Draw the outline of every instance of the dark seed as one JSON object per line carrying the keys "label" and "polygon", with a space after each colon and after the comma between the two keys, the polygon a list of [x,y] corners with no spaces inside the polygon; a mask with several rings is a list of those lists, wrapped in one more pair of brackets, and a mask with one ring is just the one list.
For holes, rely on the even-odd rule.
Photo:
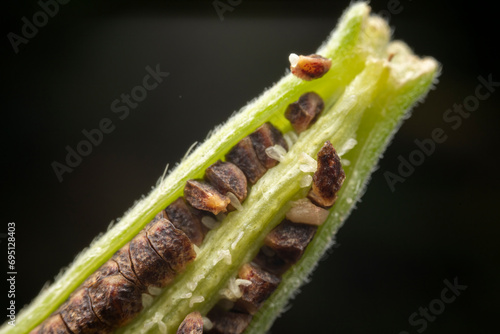
{"label": "dark seed", "polygon": [[[109,276],[104,278],[88,289],[88,293],[95,313],[99,319],[113,328],[121,327],[127,323],[141,311],[143,307],[140,289],[134,284],[126,279],[121,274]],[[79,308],[73,308],[75,312],[79,312]]]}
{"label": "dark seed", "polygon": [[201,212],[188,205],[182,197],[180,197],[166,208],[165,211],[169,221],[178,229],[184,232],[195,245],[200,246],[203,240],[207,230],[205,226],[201,222]]}
{"label": "dark seed", "polygon": [[206,169],[205,174],[206,179],[222,194],[227,194],[227,191],[233,193],[241,203],[246,199],[247,193],[247,180],[241,169],[231,162],[226,162],[218,161]]}
{"label": "dark seed", "polygon": [[142,293],[150,286],[162,287],[172,280],[176,273],[182,271],[189,262],[193,261],[196,255],[190,240],[182,231],[175,228],[167,219],[163,218],[165,214],[161,211],[140,233],[118,251],[80,286],[60,308],[60,309],[31,332],[35,334],[49,333],[96,334],[106,334],[127,323],[142,310]]}
{"label": "dark seed", "polygon": [[166,219],[160,219],[147,230],[147,235],[151,244],[156,251],[166,262],[171,269],[178,273],[184,270],[186,266],[196,258],[196,254],[194,250],[193,245],[187,236],[181,231],[177,229]]}
{"label": "dark seed", "polygon": [[201,315],[199,312],[195,311],[187,315],[183,321],[180,325],[177,331],[177,334],[202,334],[203,332],[203,320]]}
{"label": "dark seed", "polygon": [[173,280],[176,274],[169,266],[165,260],[159,255],[151,245],[147,237],[146,232],[142,231],[130,241],[130,256],[135,273],[142,284],[147,287],[151,286],[160,287],[164,287]]}
{"label": "dark seed", "polygon": [[292,264],[298,261],[304,252],[307,246],[314,236],[317,229],[317,227],[309,225],[294,223],[284,220],[266,236],[264,243],[266,245],[276,252],[277,255],[285,261]]}
{"label": "dark seed", "polygon": [[258,157],[253,146],[251,139],[247,136],[235,145],[231,150],[226,156],[226,160],[233,163],[241,169],[251,184],[254,184],[266,173],[267,169],[263,166]]}
{"label": "dark seed", "polygon": [[169,219],[165,210],[162,210],[145,226],[144,230],[147,230],[149,227],[150,226],[160,219],[165,219],[169,220]]}
{"label": "dark seed", "polygon": [[325,208],[331,207],[334,203],[337,197],[337,193],[341,187],[345,178],[345,174],[340,163],[340,159],[329,140],[327,141],[318,153],[317,158],[318,167],[316,172],[314,173],[312,187],[307,197],[314,203]]}
{"label": "dark seed", "polygon": [[[132,264],[130,256],[130,243],[125,244],[120,250],[119,249],[111,259],[116,262],[118,266],[120,272],[124,277],[138,286],[145,291],[146,287],[142,283],[137,276]],[[107,261],[110,262],[112,261]]]}
{"label": "dark seed", "polygon": [[[60,313],[62,318],[72,333],[108,333],[112,330],[113,325],[107,322],[102,321],[94,312],[95,311],[92,306],[92,302],[88,294],[87,288],[80,288],[79,290],[75,291],[67,302],[60,307]],[[43,330],[41,333],[45,333]]]}
{"label": "dark seed", "polygon": [[252,142],[255,151],[260,161],[264,167],[268,169],[273,167],[279,162],[274,159],[270,158],[266,153],[266,148],[271,147],[275,145],[280,145],[287,150],[288,147],[280,131],[274,127],[271,123],[267,122],[261,126],[256,130],[249,136]]}
{"label": "dark seed", "polygon": [[231,311],[224,311],[215,307],[208,315],[209,318],[213,324],[213,328],[208,333],[215,334],[241,334],[248,326],[252,319],[252,315]]}
{"label": "dark seed", "polygon": [[90,276],[86,279],[82,285],[82,287],[88,287],[93,285],[98,281],[108,276],[114,275],[120,272],[119,267],[115,261],[107,261],[96,271]]}
{"label": "dark seed", "polygon": [[210,212],[216,215],[221,212],[227,212],[227,207],[230,203],[230,199],[224,195],[220,193],[210,184],[194,180],[188,180],[185,185],[184,192],[185,197],[188,203],[197,209]]}
{"label": "dark seed", "polygon": [[304,131],[312,124],[316,121],[319,115],[324,109],[324,103],[321,97],[317,94],[313,92],[309,92],[302,95],[299,100],[290,104],[285,112],[285,116],[290,122],[292,126],[297,133],[300,133]]}
{"label": "dark seed", "polygon": [[251,261],[263,269],[278,276],[280,276],[284,273],[290,268],[291,264],[286,262],[273,251],[273,254],[269,254],[261,250],[260,250],[256,257]]}
{"label": "dark seed", "polygon": [[308,81],[320,78],[328,72],[331,66],[331,60],[315,54],[311,54],[313,55],[303,56],[304,55],[299,56],[297,64],[295,66],[291,65],[290,67],[292,74],[301,79]]}
{"label": "dark seed", "polygon": [[281,280],[280,278],[260,268],[250,264],[245,264],[239,271],[238,275],[242,279],[251,281],[251,284],[247,286],[241,286],[242,296],[236,303],[236,307],[240,308],[251,314],[255,314],[262,304],[274,291],[278,286]]}

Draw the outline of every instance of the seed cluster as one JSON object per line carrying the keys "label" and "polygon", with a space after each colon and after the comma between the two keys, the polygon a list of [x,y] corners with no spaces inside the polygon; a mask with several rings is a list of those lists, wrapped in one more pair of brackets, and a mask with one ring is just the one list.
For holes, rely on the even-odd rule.
{"label": "seed cluster", "polygon": [[[333,206],[337,193],[345,178],[344,172],[340,164],[340,160],[331,143],[327,141],[319,152],[317,162],[309,157],[315,168],[305,168],[305,172],[314,171],[312,179],[312,187],[308,195],[308,199],[302,199],[295,202],[283,221],[267,235],[264,241],[264,245],[251,263],[243,264],[238,273],[239,279],[251,282],[241,287],[241,296],[232,304],[223,299],[208,313],[212,326],[208,333],[219,334],[229,333],[234,334],[242,333],[247,327],[253,316],[265,301],[275,290],[281,282],[281,275],[301,258],[306,248],[313,238],[317,230],[317,226],[321,225],[328,216],[328,211],[324,209]],[[290,104],[285,113],[285,117],[291,122],[292,126],[297,133],[305,131],[316,119],[323,110],[324,104],[320,96],[312,91],[301,96],[298,101]],[[242,145],[232,151],[241,149]],[[255,167],[249,170],[256,171]]]}
{"label": "seed cluster", "polygon": [[339,159],[331,143],[327,141],[318,154],[317,167],[313,177],[313,185],[308,197],[313,197],[322,207],[316,205],[307,199],[303,199],[296,201],[288,213],[286,218],[265,237],[264,245],[251,263],[243,264],[238,273],[238,277],[252,283],[241,288],[241,297],[227,307],[227,303],[219,303],[208,315],[213,325],[209,333],[220,334],[230,333],[239,334],[245,330],[254,315],[265,301],[275,290],[281,282],[281,275],[287,271],[291,266],[299,261],[317,231],[317,226],[322,224],[328,216],[328,211],[323,208],[333,205],[336,195],[345,177]]}
{"label": "seed cluster", "polygon": [[184,191],[184,197],[179,198],[162,211],[136,236],[118,251],[77,289],[61,307],[31,333],[109,333],[126,324],[143,309],[145,300],[150,302],[155,297],[150,294],[151,288],[162,288],[166,286],[195,259],[196,255],[193,245],[200,246],[209,229],[203,224],[203,218],[236,209],[246,198],[248,189],[247,178],[253,184],[270,168],[278,163],[265,154],[266,149],[275,145],[280,145],[287,149],[287,145],[280,131],[268,122],[238,143],[226,157],[226,162],[219,161],[207,168],[204,180],[187,180]]}
{"label": "seed cluster", "polygon": [[[163,210],[137,235],[117,252],[79,287],[57,311],[31,332],[35,334],[50,333],[109,333],[126,324],[151,303],[160,290],[165,287],[196,258],[195,246],[200,246],[209,230],[215,226],[220,214],[235,210],[241,210],[250,186],[254,184],[271,168],[277,165],[289,148],[281,132],[270,123],[265,123],[234,146],[225,156],[225,161],[218,161],[207,168],[203,179],[187,181],[184,190],[184,197],[180,197]],[[307,199],[297,201],[285,220],[266,236],[264,245],[253,261],[242,266],[229,294],[236,300],[227,307],[217,306],[209,312],[207,321],[211,324],[210,333],[242,333],[264,301],[271,295],[281,282],[281,276],[288,268],[299,260],[317,230],[317,226],[323,223],[329,212],[323,209],[332,205],[345,176],[333,146],[328,141],[318,154],[317,169],[312,179],[312,186]],[[309,92],[288,107],[285,114],[298,134],[314,123],[324,107],[323,99],[313,92]],[[186,316],[177,333],[202,333],[204,320],[197,311]],[[305,68],[316,68],[317,57],[310,56],[298,61]],[[191,297],[190,305],[204,300],[204,296]],[[315,60],[313,65],[303,62],[311,58]],[[311,78],[320,74],[308,73]],[[231,254],[221,254],[221,258],[225,258]]]}
{"label": "seed cluster", "polygon": [[83,283],[69,298],[63,305],[38,327],[34,329],[31,333],[109,333],[127,323],[143,309],[142,295],[150,293],[151,288],[162,288],[171,282],[178,273],[183,271],[187,265],[195,259],[196,255],[191,242],[187,236],[159,214],[141,232],[122,248]]}

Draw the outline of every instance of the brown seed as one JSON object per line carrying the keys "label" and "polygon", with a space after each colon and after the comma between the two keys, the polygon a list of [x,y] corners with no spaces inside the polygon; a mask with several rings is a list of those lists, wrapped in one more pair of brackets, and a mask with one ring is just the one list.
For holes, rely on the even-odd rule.
{"label": "brown seed", "polygon": [[252,315],[231,311],[224,311],[217,308],[212,309],[208,315],[209,318],[213,324],[213,328],[208,333],[215,334],[241,334],[248,326],[252,319]]}
{"label": "brown seed", "polygon": [[59,313],[54,313],[45,321],[40,325],[31,331],[30,334],[73,334],[67,326]]}
{"label": "brown seed", "polygon": [[254,259],[251,261],[261,268],[265,270],[278,276],[280,276],[284,273],[290,268],[291,264],[286,262],[273,251],[271,255],[269,252],[265,252],[261,249]]}
{"label": "brown seed", "polygon": [[114,275],[120,272],[118,264],[114,261],[110,260],[106,262],[97,270],[90,276],[86,279],[82,285],[82,287],[89,287],[93,285],[98,281],[108,276]]}
{"label": "brown seed", "polygon": [[275,145],[281,145],[287,151],[288,147],[280,131],[274,127],[271,123],[267,122],[261,126],[251,134],[249,136],[252,142],[255,151],[259,160],[262,164],[267,169],[274,167],[278,162],[270,157],[266,154],[266,148],[271,147]]}
{"label": "brown seed", "polygon": [[165,260],[169,267],[177,273],[182,272],[188,264],[196,258],[196,253],[190,240],[183,232],[177,229],[166,219],[160,219],[147,230],[147,235],[151,244],[158,254]]}
{"label": "brown seed", "polygon": [[[121,248],[121,249],[116,252],[112,258],[112,260],[118,265],[119,271],[124,277],[139,287],[144,291],[147,289],[142,283],[137,276],[135,272],[131,261],[130,254],[130,243],[128,243]],[[107,261],[110,262],[112,261]]]}
{"label": "brown seed", "polygon": [[294,202],[291,209],[286,213],[286,218],[291,221],[295,223],[301,223],[318,226],[322,225],[329,215],[329,211],[315,205],[308,200],[304,198]]}
{"label": "brown seed", "polygon": [[266,236],[264,243],[269,247],[276,252],[277,255],[285,261],[292,264],[298,261],[304,252],[307,246],[314,236],[317,229],[317,227],[309,225],[294,223],[284,220]]}
{"label": "brown seed", "polygon": [[318,166],[317,170],[314,174],[312,187],[308,195],[308,198],[317,205],[327,208],[333,205],[337,197],[337,193],[341,187],[345,178],[345,174],[340,163],[340,159],[329,140],[327,141],[318,153],[317,158],[317,162]]}
{"label": "brown seed", "polygon": [[203,320],[201,315],[200,312],[195,311],[187,315],[183,321],[180,325],[177,331],[177,334],[202,334],[203,332]]}
{"label": "brown seed", "polygon": [[[162,287],[172,280],[176,273],[182,271],[189,262],[193,261],[196,255],[190,240],[183,232],[175,228],[167,219],[163,218],[165,214],[161,211],[140,233],[118,251],[80,286],[60,308],[57,312],[52,315],[32,332],[39,334],[44,333],[103,334],[110,333],[115,329],[126,324],[142,310],[142,294],[150,286]],[[66,325],[67,332],[61,324]]]}
{"label": "brown seed", "polygon": [[161,257],[151,245],[145,231],[141,231],[138,235],[131,240],[130,245],[130,256],[135,273],[137,277],[143,285],[147,287],[151,286],[160,287],[164,287],[173,280],[176,274],[169,266],[167,262]]}
{"label": "brown seed", "polygon": [[291,65],[290,67],[292,74],[301,79],[308,81],[320,78],[328,72],[331,66],[331,60],[323,57],[319,55],[314,54],[306,56],[300,55],[297,59],[297,55],[292,54],[290,57]]}
{"label": "brown seed", "polygon": [[[95,305],[93,305],[88,293],[88,288],[80,288],[73,293],[69,299],[60,308],[60,313],[62,318],[72,333],[108,333],[112,330],[113,325],[100,319],[95,313]],[[43,330],[41,333],[45,333]]]}
{"label": "brown seed", "polygon": [[197,209],[210,212],[216,215],[221,212],[227,212],[227,207],[230,203],[230,199],[224,195],[220,193],[211,185],[207,183],[194,180],[188,180],[185,185],[184,192],[185,197],[188,203]]}
{"label": "brown seed", "polygon": [[186,203],[183,197],[180,197],[166,208],[165,211],[169,221],[178,229],[184,232],[195,245],[200,246],[202,243],[207,230],[205,226],[201,222],[201,213]]}
{"label": "brown seed", "polygon": [[315,122],[320,114],[324,108],[324,103],[321,97],[317,94],[313,92],[309,92],[304,94],[300,97],[298,101],[291,103],[287,108],[285,112],[285,117],[290,121],[292,126],[297,133],[300,133],[306,130],[309,126]]}
{"label": "brown seed", "polygon": [[226,160],[233,163],[241,169],[251,184],[255,184],[266,172],[267,170],[262,164],[259,159],[252,143],[251,139],[247,136],[237,143],[226,156]]}
{"label": "brown seed", "polygon": [[218,161],[207,168],[205,172],[205,177],[220,193],[225,195],[229,192],[233,193],[241,203],[246,199],[247,193],[247,180],[241,169],[231,162],[226,162]]}
{"label": "brown seed", "polygon": [[147,230],[149,227],[150,226],[160,219],[165,219],[169,220],[169,219],[165,210],[161,210],[160,212],[156,214],[156,215],[144,228],[144,230]]}
{"label": "brown seed", "polygon": [[[116,274],[104,278],[88,289],[88,293],[96,316],[103,322],[113,328],[117,328],[126,324],[142,310],[143,306],[141,296],[142,292],[136,285],[129,281],[120,274]],[[73,308],[74,312],[79,312],[79,308]]]}
{"label": "brown seed", "polygon": [[280,278],[256,266],[250,264],[246,264],[238,271],[238,276],[242,279],[251,281],[251,284],[247,286],[241,286],[242,297],[238,299],[235,305],[236,307],[246,311],[251,314],[255,314],[262,304],[274,291],[278,286],[281,280]]}

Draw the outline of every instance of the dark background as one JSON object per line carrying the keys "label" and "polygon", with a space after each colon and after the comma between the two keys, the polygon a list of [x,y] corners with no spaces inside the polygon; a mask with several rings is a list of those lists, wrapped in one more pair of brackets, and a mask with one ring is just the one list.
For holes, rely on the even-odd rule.
{"label": "dark background", "polygon": [[[35,1],[5,1],[2,10],[3,37],[2,42],[2,188],[1,233],[5,233],[9,221],[16,222],[17,271],[16,304],[24,305],[34,298],[44,283],[52,278],[101,232],[153,186],[167,165],[180,160],[193,141],[203,141],[208,131],[284,75],[290,52],[312,53],[327,36],[350,1],[307,1],[259,2],[244,0],[220,20],[211,2],[147,1],[68,2],[16,55],[6,37],[8,32],[20,34],[23,15],[32,21],[32,15],[41,9]],[[440,297],[446,279],[469,287],[424,329],[426,333],[484,333],[496,330],[498,287],[498,218],[492,213],[498,204],[498,136],[500,87],[455,131],[441,119],[445,111],[474,93],[480,76],[500,81],[494,48],[498,41],[498,20],[492,5],[482,2],[401,0],[402,11],[389,19],[396,38],[405,40],[419,55],[433,55],[444,67],[436,89],[403,125],[383,157],[362,200],[338,234],[335,247],[292,303],[293,307],[275,322],[272,333],[334,332],[339,333],[415,333],[422,327],[409,325],[408,316]],[[74,148],[84,138],[81,131],[96,128],[102,118],[111,118],[116,127],[60,184],[50,163],[66,159],[66,144]],[[413,140],[429,138],[433,129],[442,127],[448,139],[391,193],[382,173],[397,171],[400,155],[406,158],[416,147]],[[158,65],[171,74],[122,122],[111,111],[110,102],[142,83],[146,67]],[[388,0],[371,2],[374,13],[388,8]],[[2,253],[7,244],[2,238]]]}

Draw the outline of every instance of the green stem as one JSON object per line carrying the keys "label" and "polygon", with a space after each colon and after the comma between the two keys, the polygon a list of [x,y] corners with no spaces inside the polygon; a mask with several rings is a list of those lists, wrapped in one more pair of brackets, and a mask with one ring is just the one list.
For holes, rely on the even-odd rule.
{"label": "green stem", "polygon": [[[300,171],[298,157],[304,152],[314,157],[324,141],[331,140],[337,149],[343,147],[348,139],[355,138],[359,144],[345,156],[354,163],[346,169],[347,179],[329,219],[321,228],[301,261],[284,275],[283,282],[252,322],[249,332],[256,333],[269,326],[293,291],[307,276],[320,256],[331,242],[332,236],[361,194],[366,180],[407,108],[427,90],[436,74],[437,66],[433,60],[420,61],[399,43],[388,47],[399,51],[390,65],[387,61],[387,45],[390,33],[386,23],[380,19],[368,17],[369,7],[363,3],[354,4],[344,15],[337,28],[318,53],[332,59],[332,68],[323,78],[310,82],[302,81],[288,74],[274,86],[231,118],[180,164],[144,199],[139,202],[111,229],[77,257],[72,265],[18,315],[18,326],[3,325],[0,333],[26,333],[48,316],[93,272],[134,236],[159,212],[181,195],[186,180],[201,177],[208,166],[224,156],[231,147],[266,121],[270,121],[283,131],[290,130],[290,125],[283,115],[286,106],[306,92],[315,91],[324,98],[327,108],[316,124],[300,136],[298,141],[278,166],[268,171],[252,189],[241,211],[229,214],[221,226],[208,234],[195,261],[155,300],[154,304],[120,332],[135,333],[159,314],[167,326],[170,334],[187,314],[195,308],[205,314],[218,301],[218,294],[242,264],[251,260],[258,250],[266,234],[282,220],[291,199],[304,196],[305,192],[298,184],[304,173]],[[191,306],[188,299],[180,298],[187,293],[204,297],[204,301]],[[231,255],[231,261],[217,260],[223,250]],[[193,292],[189,289],[196,280],[197,284]]]}

